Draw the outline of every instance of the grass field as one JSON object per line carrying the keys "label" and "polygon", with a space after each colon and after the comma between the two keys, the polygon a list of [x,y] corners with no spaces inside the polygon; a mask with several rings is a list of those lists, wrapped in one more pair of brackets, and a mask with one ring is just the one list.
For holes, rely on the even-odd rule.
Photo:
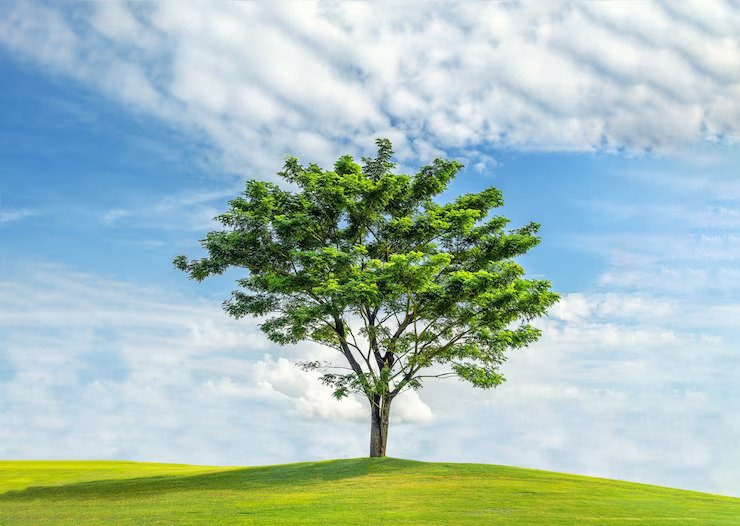
{"label": "grass field", "polygon": [[661,525],[740,525],[740,499],[624,482],[493,465],[426,463],[395,459],[368,458],[250,468],[193,466],[110,461],[0,461],[0,525],[66,525],[295,524],[349,525],[353,524],[456,525],[477,524],[548,525],[601,524]]}

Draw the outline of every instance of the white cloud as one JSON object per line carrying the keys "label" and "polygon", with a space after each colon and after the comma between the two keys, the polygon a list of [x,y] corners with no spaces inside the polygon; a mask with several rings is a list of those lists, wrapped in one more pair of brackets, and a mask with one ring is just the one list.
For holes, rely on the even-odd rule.
{"label": "white cloud", "polygon": [[584,294],[574,293],[566,295],[550,309],[549,314],[554,317],[566,321],[570,321],[580,319],[589,315],[590,308]]}
{"label": "white cloud", "polygon": [[[93,11],[90,21],[95,30],[109,38],[125,42],[135,36],[141,38],[144,34],[144,29],[135,17],[126,6],[118,2],[103,2]],[[152,43],[142,41],[137,39],[137,44],[140,46]]]}
{"label": "white cloud", "polygon": [[[401,159],[426,158],[453,146],[475,151],[480,147],[586,151],[680,150],[685,144],[704,139],[736,140],[738,134],[740,82],[740,14],[728,4],[714,1],[710,10],[678,8],[671,2],[614,2],[602,3],[479,3],[454,6],[440,3],[413,10],[378,5],[340,4],[214,4],[206,2],[135,4],[104,2],[76,10],[74,19],[56,8],[29,3],[14,4],[5,14],[0,40],[16,54],[98,87],[122,102],[178,125],[204,132],[221,148],[232,167],[274,171],[276,160],[288,152],[326,163],[345,151],[368,151],[375,135],[393,136]],[[485,160],[470,159],[470,164],[482,167]]]}
{"label": "white cloud", "polygon": [[319,383],[315,375],[300,370],[291,362],[284,358],[272,359],[268,357],[253,365],[252,380],[268,390],[279,393],[291,401],[297,416],[301,418],[315,418],[365,421],[369,418],[367,408],[352,396],[338,401],[332,397],[330,388]]}
{"label": "white cloud", "polygon": [[408,430],[402,452],[414,452],[418,442],[424,444],[424,458],[451,461],[478,461],[526,466],[683,487],[737,495],[740,488],[730,474],[740,469],[732,444],[738,440],[740,431],[733,420],[739,404],[731,394],[740,357],[733,335],[726,339],[700,329],[713,326],[711,311],[702,322],[691,319],[692,307],[699,313],[703,305],[672,304],[670,308],[650,312],[650,305],[662,306],[661,298],[621,292],[566,294],[564,318],[542,321],[543,337],[532,348],[511,353],[503,371],[510,381],[487,393],[456,382],[426,384],[422,394],[438,416],[430,427]]}
{"label": "white cloud", "polygon": [[678,309],[674,299],[662,299],[644,294],[618,292],[608,292],[606,293],[574,293],[564,294],[560,301],[550,309],[549,314],[553,318],[568,322],[583,320],[588,317],[598,320],[623,320],[638,319],[650,322],[667,319]]}
{"label": "white cloud", "polygon": [[126,227],[143,228],[155,228],[165,230],[180,229],[184,230],[205,231],[214,229],[222,226],[212,219],[222,213],[227,202],[241,191],[242,185],[241,180],[239,185],[227,184],[223,190],[210,190],[188,191],[165,196],[142,204],[140,198],[134,207],[124,209],[120,208],[109,210],[100,217],[105,225],[112,225],[125,218]]}
{"label": "white cloud", "polygon": [[737,262],[740,258],[740,233],[736,233],[730,228],[716,232],[698,231],[689,231],[685,228],[675,232],[659,232],[633,233],[622,235],[603,235],[590,239],[583,239],[581,246],[588,247],[601,254],[609,255],[609,265],[599,278],[599,284],[606,287],[689,295],[715,294],[715,301],[740,290],[740,283]]}
{"label": "white cloud", "polygon": [[[125,444],[131,435],[118,429],[136,421],[139,434],[151,436],[173,433],[193,425],[193,420],[219,410],[225,419],[234,412],[254,413],[265,403],[280,427],[298,419],[301,427],[328,420],[339,434],[342,420],[362,424],[342,447],[354,444],[355,436],[364,437],[370,413],[365,403],[354,397],[337,401],[313,373],[303,372],[292,362],[305,359],[335,359],[333,351],[311,344],[278,349],[257,330],[258,320],[232,320],[216,305],[191,298],[165,296],[160,290],[142,288],[48,264],[10,280],[0,281],[0,358],[4,368],[0,380],[2,397],[15,403],[0,410],[0,453],[14,457],[64,456],[73,441],[85,433],[108,436],[104,443],[77,452],[73,456],[96,457],[118,456],[124,450],[137,459],[159,450],[166,458],[188,458],[193,462],[203,462],[197,455],[216,456],[211,446],[201,445],[194,453],[175,445],[165,451],[144,439],[140,447]],[[417,422],[430,420],[432,411],[412,392],[397,398],[393,422]],[[255,451],[252,462],[306,458],[296,453],[284,457],[293,447],[311,449],[319,434],[303,437],[292,429],[284,438],[295,443],[281,454],[261,457]],[[55,449],[42,441],[26,441],[27,436],[46,433],[51,427],[70,439]],[[223,462],[236,462],[233,451],[221,453]],[[229,436],[258,432],[254,429],[234,429]],[[182,399],[189,399],[196,411],[180,405]],[[364,453],[364,447],[346,450],[354,456]],[[78,431],[73,428],[82,418],[90,418]],[[100,410],[110,415],[104,418],[94,417]],[[197,429],[191,439],[200,440]]]}
{"label": "white cloud", "polygon": [[[296,418],[306,419],[349,420],[349,421],[366,422],[369,418],[369,409],[366,402],[353,395],[338,401],[333,397],[331,388],[323,385],[317,381],[317,376],[313,373],[301,371],[294,363],[284,358],[275,359],[269,355],[251,365],[248,384],[241,387],[236,387],[230,379],[224,379],[219,385],[220,390],[237,394],[252,393],[255,384],[272,396],[276,394],[281,398],[290,401]],[[400,394],[393,402],[391,418],[393,423],[406,423],[427,422],[433,419],[431,408],[421,400],[417,392],[407,391]]]}
{"label": "white cloud", "polygon": [[680,266],[634,267],[614,266],[600,277],[600,284],[607,286],[651,289],[669,292],[694,294],[704,292],[717,292],[737,290],[740,276],[740,271],[734,264],[730,266],[722,266],[711,268],[703,268]]}
{"label": "white cloud", "polygon": [[[275,349],[249,320],[229,320],[217,305],[50,266],[0,282],[0,357],[5,365],[0,380],[0,396],[14,402],[0,409],[0,454],[7,458],[124,458],[203,463],[263,463],[366,454],[369,414],[359,399],[333,400],[328,388],[290,362],[305,358],[331,359],[331,352],[312,345]],[[456,381],[427,382],[421,392],[407,392],[394,401],[389,449],[393,456],[516,464],[732,493],[739,491],[729,472],[738,467],[726,453],[738,434],[727,421],[736,402],[721,395],[732,384],[735,355],[724,339],[673,328],[683,314],[680,305],[646,314],[662,301],[652,296],[609,293],[566,295],[564,315],[543,321],[544,337],[534,348],[513,353],[504,371],[511,382],[490,392],[471,389]],[[705,433],[705,426],[717,426],[722,432]],[[670,455],[659,449],[669,443]]]}
{"label": "white cloud", "polygon": [[109,225],[114,223],[118,220],[131,214],[129,211],[121,209],[112,209],[103,214],[102,219],[105,224]]}
{"label": "white cloud", "polygon": [[27,218],[37,216],[41,213],[36,210],[30,209],[21,208],[23,209],[0,209],[0,225],[16,222]]}
{"label": "white cloud", "polygon": [[404,391],[394,401],[391,407],[391,423],[407,423],[428,422],[433,420],[434,416],[431,409],[420,397],[418,391]]}
{"label": "white cloud", "polygon": [[[257,329],[257,320],[232,320],[215,304],[81,273],[58,266],[44,266],[0,281],[0,397],[14,402],[0,407],[0,456],[7,458],[123,458],[186,461],[196,463],[258,463],[326,457],[325,446],[344,456],[357,456],[364,452],[367,415],[359,401],[334,401],[324,386],[292,365],[291,361],[313,357],[325,360],[327,353],[311,346],[277,349]],[[318,426],[332,426],[334,438],[328,442],[318,431]],[[265,353],[284,356],[278,359],[264,358]],[[360,429],[354,422],[362,415]],[[352,420],[347,425],[336,419]]]}

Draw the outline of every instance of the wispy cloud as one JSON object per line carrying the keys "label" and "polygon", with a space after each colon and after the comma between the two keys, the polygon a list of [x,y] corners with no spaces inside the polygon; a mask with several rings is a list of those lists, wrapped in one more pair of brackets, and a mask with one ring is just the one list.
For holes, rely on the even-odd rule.
{"label": "wispy cloud", "polygon": [[2,225],[20,221],[27,218],[36,216],[40,215],[40,212],[36,210],[23,208],[24,209],[6,209],[0,208],[0,225]]}
{"label": "wispy cloud", "polygon": [[118,220],[131,214],[129,211],[121,209],[113,209],[106,212],[102,215],[102,221],[107,225],[113,224]]}
{"label": "wispy cloud", "polygon": [[494,3],[453,6],[441,3],[410,11],[369,4],[214,4],[206,2],[139,4],[106,1],[76,9],[74,19],[61,9],[30,3],[17,4],[5,13],[0,41],[19,54],[98,87],[124,103],[177,124],[205,131],[239,167],[273,167],[274,159],[290,152],[327,162],[346,150],[365,150],[375,135],[392,136],[402,158],[433,157],[441,146],[468,149],[471,167],[485,161],[475,157],[484,147],[582,151],[680,151],[683,145],[702,139],[734,140],[738,137],[740,73],[740,15],[730,4],[717,0],[693,9],[662,2],[614,2]]}
{"label": "wispy cloud", "polygon": [[137,203],[130,208],[120,208],[109,210],[101,215],[102,222],[107,225],[112,225],[125,218],[126,227],[143,228],[151,228],[165,230],[188,230],[203,231],[215,228],[220,225],[212,220],[225,210],[228,201],[241,192],[241,180],[239,185],[227,184],[225,189],[217,190],[186,191],[176,194],[163,196],[144,205]]}

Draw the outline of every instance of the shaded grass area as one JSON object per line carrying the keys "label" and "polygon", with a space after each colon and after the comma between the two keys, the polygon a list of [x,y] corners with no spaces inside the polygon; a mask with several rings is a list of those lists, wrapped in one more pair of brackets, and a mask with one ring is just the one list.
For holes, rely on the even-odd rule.
{"label": "shaded grass area", "polygon": [[669,524],[740,525],[740,499],[625,482],[494,465],[426,463],[395,459],[370,459],[366,458],[248,468],[195,466],[108,461],[0,461],[0,525],[114,524],[118,525],[245,524],[450,524],[455,525],[478,524],[621,524],[660,525]]}

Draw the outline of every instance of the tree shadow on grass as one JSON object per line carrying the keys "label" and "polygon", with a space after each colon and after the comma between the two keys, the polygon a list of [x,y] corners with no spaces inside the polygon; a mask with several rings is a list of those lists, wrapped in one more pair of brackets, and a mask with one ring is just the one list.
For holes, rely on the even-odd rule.
{"label": "tree shadow on grass", "polygon": [[145,498],[180,492],[205,491],[242,491],[251,489],[260,490],[271,486],[290,487],[309,485],[363,476],[368,474],[372,460],[365,458],[347,460],[232,469],[221,471],[191,475],[177,475],[155,476],[121,479],[107,479],[56,486],[32,486],[24,489],[0,494],[0,502],[20,502],[36,500],[62,501],[67,500],[126,500],[134,498]]}

